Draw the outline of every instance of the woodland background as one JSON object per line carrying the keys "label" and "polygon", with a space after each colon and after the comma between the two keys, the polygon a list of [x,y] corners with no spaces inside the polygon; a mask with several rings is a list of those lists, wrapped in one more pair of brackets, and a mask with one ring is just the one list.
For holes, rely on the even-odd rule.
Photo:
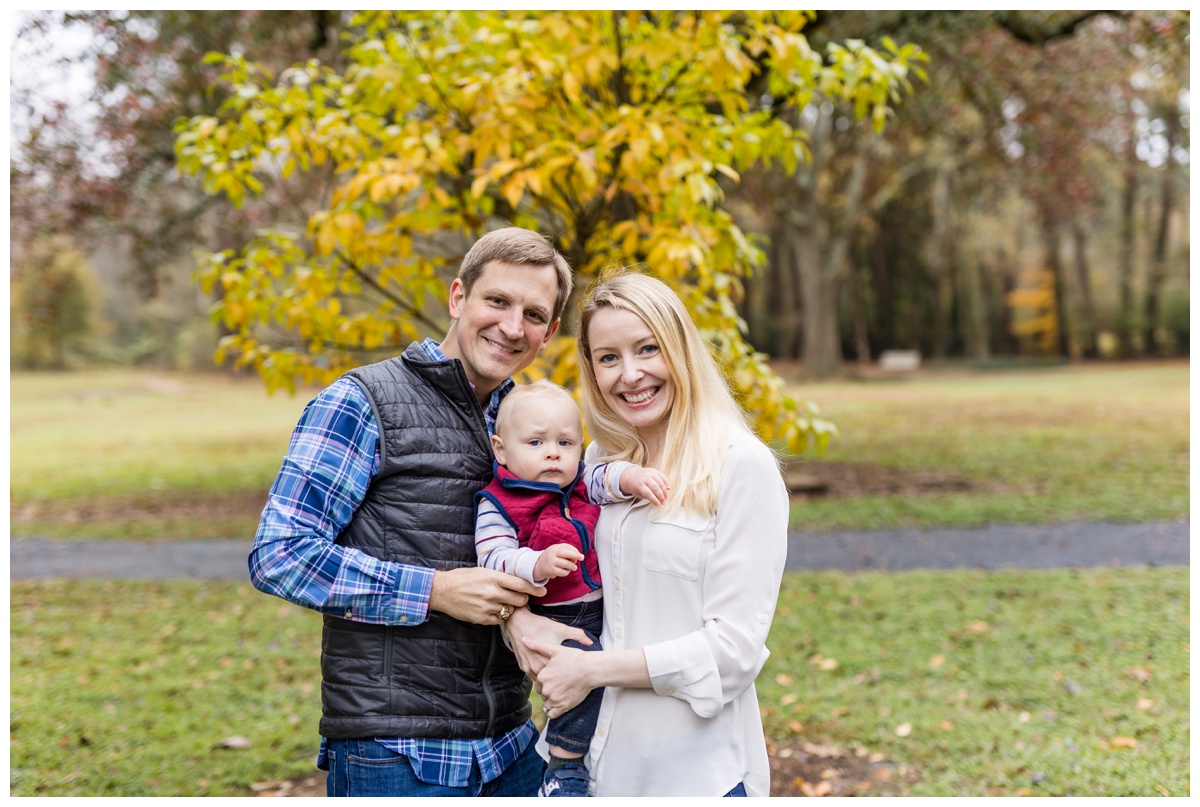
{"label": "woodland background", "polygon": [[[907,91],[893,96],[883,132],[853,115],[852,103],[818,93],[804,106],[772,110],[804,133],[808,157],[789,171],[779,164],[742,170],[739,183],[720,179],[724,205],[765,259],[733,296],[750,345],[775,359],[798,359],[810,379],[834,376],[889,349],[916,349],[928,360],[999,361],[1017,357],[1116,358],[1187,355],[1189,342],[1190,15],[1186,12],[833,11],[816,13],[802,31],[815,52],[832,42],[911,43],[929,57]],[[233,54],[279,71],[312,58],[337,69],[348,61],[344,35],[354,29],[351,12],[313,11],[24,12],[16,34],[12,113],[23,125],[15,131],[10,161],[12,367],[68,369],[100,363],[187,370],[209,368],[219,339],[230,332],[209,313],[222,290],[203,291],[194,280],[195,254],[242,248],[264,226],[313,214],[306,200],[328,200],[337,183],[333,170],[306,176],[300,200],[269,190],[236,206],[177,169],[176,123],[216,114],[230,94],[208,52]],[[87,104],[61,102],[53,68],[65,59],[75,61],[93,80]],[[65,57],[54,45],[66,31],[88,31],[86,52]],[[417,330],[438,337],[442,321],[415,319]]]}

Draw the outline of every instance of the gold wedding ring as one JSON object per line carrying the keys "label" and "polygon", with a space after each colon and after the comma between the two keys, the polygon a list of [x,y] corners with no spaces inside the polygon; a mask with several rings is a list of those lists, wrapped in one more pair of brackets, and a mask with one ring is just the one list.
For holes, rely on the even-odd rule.
{"label": "gold wedding ring", "polygon": [[499,612],[499,618],[501,621],[505,621],[512,615],[512,610],[508,604],[503,604]]}

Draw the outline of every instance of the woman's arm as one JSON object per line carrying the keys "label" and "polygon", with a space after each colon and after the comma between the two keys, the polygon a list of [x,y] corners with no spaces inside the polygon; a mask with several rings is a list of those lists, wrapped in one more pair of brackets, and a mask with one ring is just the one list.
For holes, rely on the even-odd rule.
{"label": "woman's arm", "polygon": [[727,452],[719,484],[714,548],[707,558],[701,580],[703,599],[699,619],[703,627],[677,638],[644,647],[653,689],[659,694],[683,699],[701,718],[714,716],[751,686],[769,655],[766,644],[776,604],[787,553],[788,497],[773,454],[757,440],[737,440]]}
{"label": "woman's arm", "polygon": [[531,651],[548,660],[537,675],[535,688],[542,697],[545,705],[549,707],[548,717],[555,718],[582,702],[591,690],[601,686],[630,687],[650,687],[651,683],[643,650],[638,648],[584,652],[575,648],[553,645],[527,636],[523,642]]}

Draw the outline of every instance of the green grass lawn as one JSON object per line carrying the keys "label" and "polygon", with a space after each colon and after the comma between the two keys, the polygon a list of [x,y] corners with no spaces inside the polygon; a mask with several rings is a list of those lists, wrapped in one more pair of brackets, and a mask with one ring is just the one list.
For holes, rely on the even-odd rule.
{"label": "green grass lawn", "polygon": [[[1185,362],[1151,364],[1070,366],[999,373],[936,373],[894,381],[822,383],[793,388],[800,396],[816,401],[841,430],[824,457],[805,457],[805,461],[873,464],[904,472],[936,471],[972,484],[971,491],[811,499],[793,507],[793,526],[810,530],[954,526],[1084,519],[1135,521],[1187,518],[1189,481],[1189,368]],[[210,538],[249,539],[299,413],[314,391],[268,396],[255,378],[232,379],[221,375],[155,375],[131,370],[64,374],[16,374],[12,375],[10,438],[12,534],[18,536],[155,539]]]}
{"label": "green grass lawn", "polygon": [[1153,364],[1070,366],[998,373],[946,373],[892,381],[825,383],[792,388],[802,397],[813,400],[840,429],[823,458],[811,460],[866,463],[909,471],[934,470],[971,483],[976,489],[962,492],[813,499],[793,507],[793,526],[810,530],[956,526],[975,526],[991,523],[1035,523],[1079,519],[1135,522],[1187,518],[1189,511],[1189,367],[1184,362]]}
{"label": "green grass lawn", "polygon": [[[757,685],[767,733],[780,744],[802,739],[885,755],[915,775],[906,795],[1067,795],[1187,795],[1189,778],[1188,570],[1131,568],[1078,571],[918,572],[891,574],[788,573],[769,644],[773,653]],[[312,773],[319,713],[319,617],[238,583],[29,582],[11,584],[10,731],[11,794],[18,796],[243,795],[253,784]]]}
{"label": "green grass lawn", "polygon": [[10,450],[12,534],[27,536],[105,538],[235,538],[248,541],[287,446],[290,432],[313,391],[268,396],[257,378],[233,378],[223,375],[161,375],[138,371],[118,370],[74,373],[16,373],[11,376]]}

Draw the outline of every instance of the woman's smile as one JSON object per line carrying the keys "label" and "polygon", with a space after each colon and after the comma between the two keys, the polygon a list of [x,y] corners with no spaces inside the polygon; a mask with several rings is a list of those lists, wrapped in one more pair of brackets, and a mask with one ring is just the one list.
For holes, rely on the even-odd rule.
{"label": "woman's smile", "polygon": [[666,427],[675,393],[675,383],[658,341],[649,327],[640,317],[630,311],[605,307],[594,314],[589,323],[590,358],[600,392],[615,414],[647,438],[661,435]]}

